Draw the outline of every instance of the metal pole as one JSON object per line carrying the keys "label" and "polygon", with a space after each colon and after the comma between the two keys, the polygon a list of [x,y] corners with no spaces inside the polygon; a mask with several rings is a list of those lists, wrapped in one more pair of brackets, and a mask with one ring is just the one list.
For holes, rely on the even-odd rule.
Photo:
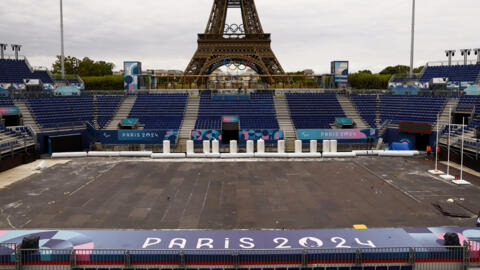
{"label": "metal pole", "polygon": [[64,36],[63,17],[63,0],[60,0],[60,20],[61,38],[61,70],[62,80],[65,80],[65,70],[64,57],[65,59],[64,52]]}
{"label": "metal pole", "polygon": [[450,148],[451,132],[451,122],[452,108],[450,105],[449,125],[448,126],[449,131],[448,134],[448,153],[447,170],[447,175],[450,175],[449,170],[450,172]]}
{"label": "metal pole", "polygon": [[438,170],[438,148],[439,132],[439,116],[437,113],[437,122],[436,126],[437,130],[436,137],[435,154],[436,154],[435,157],[435,172],[439,171]]}
{"label": "metal pole", "polygon": [[465,119],[463,116],[462,125],[462,137],[461,160],[461,165],[460,180],[463,180],[463,162],[464,146],[464,131]]}
{"label": "metal pole", "polygon": [[411,79],[413,77],[414,53],[415,34],[415,1],[417,0],[412,0],[412,21],[411,40],[411,46],[410,65],[410,75]]}

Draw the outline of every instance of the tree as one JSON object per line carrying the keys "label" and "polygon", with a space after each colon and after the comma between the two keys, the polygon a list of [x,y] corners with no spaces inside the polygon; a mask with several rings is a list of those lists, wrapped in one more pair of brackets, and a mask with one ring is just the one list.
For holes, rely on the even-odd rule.
{"label": "tree", "polygon": [[387,67],[380,72],[379,74],[384,75],[391,75],[403,73],[407,73],[410,71],[410,67],[402,65],[399,65],[395,66],[391,66]]}
{"label": "tree", "polygon": [[[73,75],[78,73],[77,65],[79,61],[76,57],[68,56],[66,56],[64,62],[65,70],[65,74],[71,74]],[[57,60],[56,61],[52,66],[52,73],[58,74],[61,73],[61,56],[57,56]]]}
{"label": "tree", "polygon": [[372,74],[373,73],[369,70],[362,70],[358,71],[358,73]]}
{"label": "tree", "polygon": [[[103,76],[112,75],[113,73],[114,64],[109,62],[101,61],[95,61],[85,56],[82,60],[69,56],[65,57],[65,73],[68,74],[84,76]],[[61,73],[61,59],[58,55],[56,61],[52,67],[53,73]]]}

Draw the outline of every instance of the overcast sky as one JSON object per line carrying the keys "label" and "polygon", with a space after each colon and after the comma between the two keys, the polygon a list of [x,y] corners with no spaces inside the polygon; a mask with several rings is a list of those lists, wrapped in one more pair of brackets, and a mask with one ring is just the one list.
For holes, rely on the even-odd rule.
{"label": "overcast sky", "polygon": [[[351,70],[369,69],[377,72],[387,65],[409,64],[411,13],[411,0],[257,0],[256,4],[265,33],[272,33],[272,48],[286,72],[311,68],[317,73],[328,73],[331,60],[350,60]],[[124,60],[137,60],[143,62],[143,69],[185,69],[197,46],[196,35],[205,30],[213,0],[64,0],[65,40],[66,55],[105,60],[116,63],[116,70],[121,69]],[[445,60],[444,50],[480,47],[479,20],[480,0],[417,0],[416,56],[415,65],[423,65],[426,61]],[[22,54],[26,55],[33,66],[46,66],[50,68],[55,56],[60,53],[59,0],[1,0],[0,17],[0,42],[23,44]],[[233,14],[228,20],[232,22],[239,19]],[[460,58],[459,52],[455,58]]]}

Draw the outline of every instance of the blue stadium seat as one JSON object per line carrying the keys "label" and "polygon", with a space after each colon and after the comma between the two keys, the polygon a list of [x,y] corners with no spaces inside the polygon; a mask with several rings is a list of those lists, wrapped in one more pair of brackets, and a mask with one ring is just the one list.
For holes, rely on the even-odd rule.
{"label": "blue stadium seat", "polygon": [[454,82],[475,82],[480,74],[480,65],[464,65],[442,66],[431,66],[427,67],[423,75],[420,80],[420,82],[430,82],[434,78],[445,78],[443,77],[449,78],[449,81]]}
{"label": "blue stadium seat", "polygon": [[336,118],[341,118],[345,117],[345,114],[337,99],[336,94],[316,94],[294,93],[286,95],[290,110],[291,117],[296,128],[299,129],[329,129],[331,124],[334,124]]}
{"label": "blue stadium seat", "polygon": [[279,129],[279,127],[273,103],[273,95],[269,93],[251,94],[249,99],[234,97],[236,98],[227,98],[217,99],[212,97],[210,93],[202,93],[200,103],[199,113],[195,128],[196,129],[207,129],[220,130],[222,123],[222,116],[239,116],[240,120],[240,129]]}
{"label": "blue stadium seat", "polygon": [[182,122],[188,96],[187,94],[142,94],[138,96],[129,116],[131,118],[138,118],[140,123],[145,125],[145,129],[172,130],[178,130],[180,127]]}

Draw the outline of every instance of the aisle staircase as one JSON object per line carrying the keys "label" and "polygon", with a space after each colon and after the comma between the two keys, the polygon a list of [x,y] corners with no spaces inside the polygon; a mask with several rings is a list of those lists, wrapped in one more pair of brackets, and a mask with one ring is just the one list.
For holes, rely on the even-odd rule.
{"label": "aisle staircase", "polygon": [[341,106],[346,116],[347,117],[353,119],[353,120],[356,124],[356,128],[361,129],[367,129],[371,127],[369,126],[363,118],[358,111],[350,99],[350,98],[343,95],[337,95],[337,99]]}
{"label": "aisle staircase", "polygon": [[446,103],[443,109],[443,110],[439,116],[439,119],[437,123],[433,126],[433,130],[436,130],[436,126],[437,124],[440,130],[444,127],[449,124],[450,107],[452,110],[452,112],[455,112],[459,102],[459,99],[457,98],[449,98]]}
{"label": "aisle staircase", "polygon": [[186,150],[186,141],[191,139],[191,134],[195,127],[198,116],[200,105],[200,96],[196,95],[190,95],[187,101],[186,108],[184,114],[182,123],[179,130],[179,134],[177,146],[177,150],[181,151]]}
{"label": "aisle staircase", "polygon": [[127,96],[123,101],[115,115],[109,123],[107,124],[105,129],[110,130],[117,130],[119,125],[123,119],[128,118],[129,115],[136,101],[137,97],[138,96]]}
{"label": "aisle staircase", "polygon": [[101,128],[100,127],[98,123],[98,99],[96,95],[94,95],[93,100],[93,107],[94,111],[93,112],[93,118],[94,116],[93,122],[94,126],[97,130]]}
{"label": "aisle staircase", "polygon": [[284,131],[286,146],[287,151],[293,151],[294,149],[295,140],[297,139],[296,130],[291,118],[290,112],[287,99],[284,95],[275,95],[274,98],[274,105],[276,113],[276,118],[277,118],[280,129]]}
{"label": "aisle staircase", "polygon": [[14,103],[18,108],[23,117],[23,125],[26,126],[30,126],[35,133],[37,133],[42,130],[41,129],[39,125],[38,125],[27,104],[22,100],[14,100]]}

